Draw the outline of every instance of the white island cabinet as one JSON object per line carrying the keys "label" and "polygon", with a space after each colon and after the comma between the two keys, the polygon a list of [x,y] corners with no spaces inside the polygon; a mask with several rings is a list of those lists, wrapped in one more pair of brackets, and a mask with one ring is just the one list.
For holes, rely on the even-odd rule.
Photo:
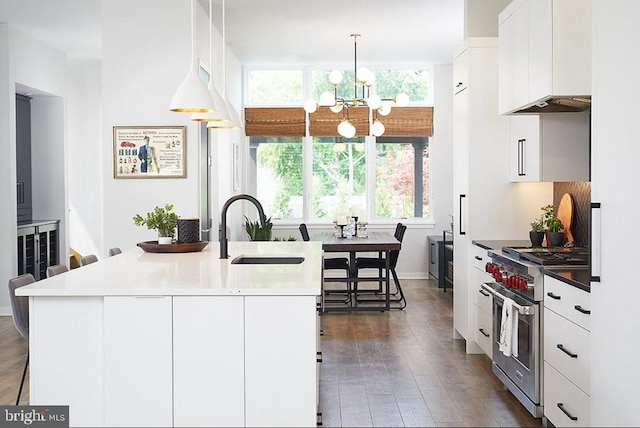
{"label": "white island cabinet", "polygon": [[[321,291],[322,244],[314,242],[262,243],[230,243],[230,259],[219,260],[215,243],[198,253],[166,254],[145,253],[136,248],[118,255],[20,289],[17,294],[30,296],[30,405],[70,405],[70,426],[226,426],[316,426],[318,409],[317,333],[318,327],[316,300]],[[304,256],[304,262],[297,264],[244,265],[230,263],[235,256],[255,253]]]}

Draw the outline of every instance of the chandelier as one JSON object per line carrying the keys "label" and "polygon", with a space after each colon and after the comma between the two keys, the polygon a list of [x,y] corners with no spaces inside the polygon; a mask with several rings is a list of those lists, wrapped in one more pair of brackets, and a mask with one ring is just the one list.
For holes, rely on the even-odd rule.
{"label": "chandelier", "polygon": [[354,75],[356,80],[353,84],[353,98],[338,97],[338,88],[344,77],[342,72],[334,69],[329,75],[329,80],[334,88],[333,94],[328,91],[321,94],[319,102],[310,99],[304,103],[304,110],[310,114],[315,112],[320,107],[328,107],[336,114],[342,112],[343,118],[337,129],[338,133],[345,138],[353,138],[356,133],[356,129],[349,119],[349,109],[369,106],[370,112],[369,118],[371,135],[380,136],[384,134],[385,128],[379,116],[387,116],[391,111],[392,105],[405,106],[410,102],[407,94],[401,93],[394,98],[381,98],[371,90],[375,80],[375,74],[365,67],[357,68],[357,39],[362,35],[355,33],[350,35],[354,41]]}

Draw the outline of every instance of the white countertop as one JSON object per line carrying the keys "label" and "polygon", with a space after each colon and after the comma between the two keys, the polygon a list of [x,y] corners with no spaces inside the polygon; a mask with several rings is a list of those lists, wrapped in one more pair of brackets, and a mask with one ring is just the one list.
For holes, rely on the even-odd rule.
{"label": "white countertop", "polygon": [[[137,247],[124,251],[120,254],[20,288],[16,291],[16,295],[27,296],[142,296],[217,295],[321,295],[322,246],[320,242],[292,242],[229,242],[230,259],[219,259],[219,242],[211,242],[201,252],[183,253],[148,253]],[[270,264],[264,265],[230,264],[236,256],[253,254],[270,255],[301,255],[306,258],[301,264]]]}

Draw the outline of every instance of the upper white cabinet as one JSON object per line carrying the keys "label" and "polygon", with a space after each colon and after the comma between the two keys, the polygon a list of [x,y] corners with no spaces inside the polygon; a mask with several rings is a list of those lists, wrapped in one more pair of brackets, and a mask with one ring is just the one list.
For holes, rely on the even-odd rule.
{"label": "upper white cabinet", "polygon": [[569,111],[581,111],[588,105],[591,92],[591,0],[515,0],[499,14],[499,114],[508,114],[522,112]]}
{"label": "upper white cabinet", "polygon": [[550,115],[520,115],[510,117],[511,128],[510,133],[510,178],[512,182],[590,181],[589,169],[590,155],[589,151],[590,129],[590,116],[588,112],[581,113],[558,113]]}

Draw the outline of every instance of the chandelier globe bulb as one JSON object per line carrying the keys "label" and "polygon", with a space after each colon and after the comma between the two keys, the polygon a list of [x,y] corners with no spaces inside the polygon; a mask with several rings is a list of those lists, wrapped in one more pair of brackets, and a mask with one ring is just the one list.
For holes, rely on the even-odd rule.
{"label": "chandelier globe bulb", "polygon": [[334,70],[330,72],[329,77],[330,82],[335,86],[339,85],[342,82],[343,78],[343,73],[338,70]]}
{"label": "chandelier globe bulb", "polygon": [[378,114],[382,116],[386,116],[390,114],[392,108],[389,102],[385,102],[383,101],[381,106],[382,107],[378,108]]}
{"label": "chandelier globe bulb", "polygon": [[329,105],[334,105],[336,104],[336,100],[334,94],[331,92],[326,91],[321,94],[320,99],[320,105],[328,106]]}
{"label": "chandelier globe bulb", "polygon": [[384,134],[385,130],[384,124],[378,119],[377,119],[372,123],[371,127],[371,131],[372,135],[378,137]]}
{"label": "chandelier globe bulb", "polygon": [[305,111],[310,114],[315,112],[317,109],[318,105],[316,101],[314,100],[306,100],[303,105]]}
{"label": "chandelier globe bulb", "polygon": [[408,95],[406,93],[402,92],[403,93],[400,93],[396,96],[395,101],[396,105],[403,107],[408,105],[410,100]]}
{"label": "chandelier globe bulb", "polygon": [[371,110],[373,110],[381,108],[383,104],[381,98],[376,94],[372,94],[374,95],[370,95],[367,101],[367,103]]}

